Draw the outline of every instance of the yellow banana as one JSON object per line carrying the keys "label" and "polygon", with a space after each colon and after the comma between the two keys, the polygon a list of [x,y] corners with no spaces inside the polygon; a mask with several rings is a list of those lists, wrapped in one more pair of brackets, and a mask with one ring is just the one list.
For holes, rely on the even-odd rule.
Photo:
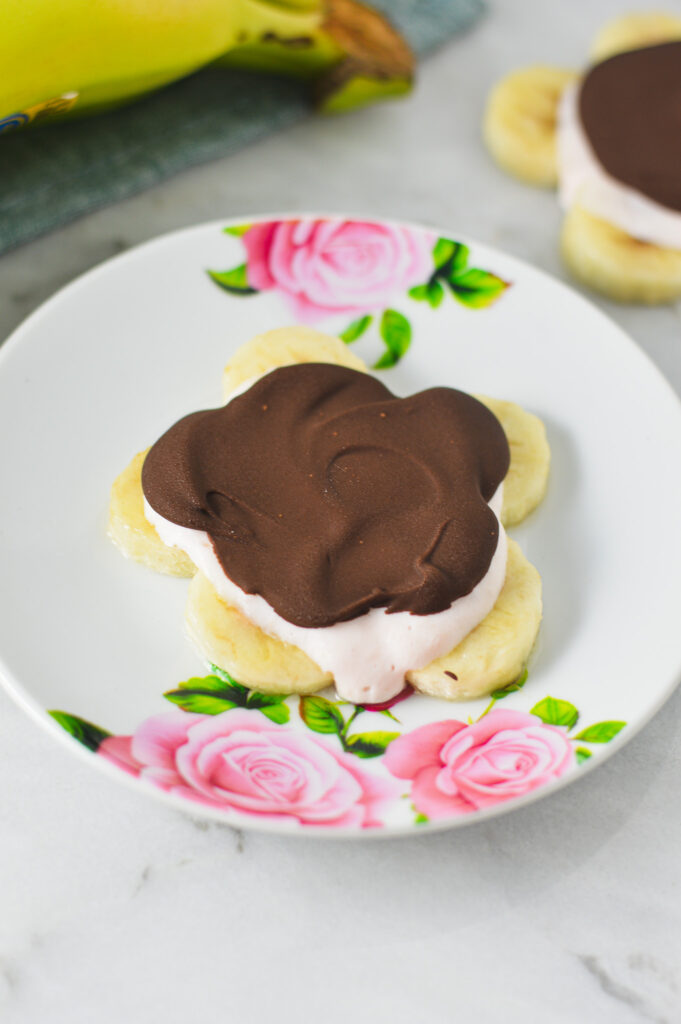
{"label": "yellow banana", "polygon": [[0,129],[49,117],[92,112],[126,102],[214,62],[279,71],[314,79],[322,109],[344,109],[410,89],[414,61],[406,43],[381,15],[353,0],[156,0],[3,0],[0,39]]}

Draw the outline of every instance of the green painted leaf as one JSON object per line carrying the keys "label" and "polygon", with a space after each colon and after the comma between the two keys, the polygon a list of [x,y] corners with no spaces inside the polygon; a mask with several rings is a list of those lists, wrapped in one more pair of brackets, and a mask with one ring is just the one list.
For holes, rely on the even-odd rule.
{"label": "green painted leaf", "polygon": [[228,226],[223,229],[223,233],[237,237],[241,237],[251,229],[253,225],[251,224],[243,224],[239,225]]}
{"label": "green painted leaf", "polygon": [[339,336],[346,344],[350,344],[359,338],[369,327],[373,320],[373,316],[369,315],[365,315],[360,318],[353,321],[348,326]]}
{"label": "green painted leaf", "polygon": [[565,726],[569,729],[575,725],[579,716],[577,708],[570,702],[550,697],[546,697],[533,706],[530,712],[538,717],[547,724]]}
{"label": "green painted leaf", "polygon": [[[433,309],[437,309],[443,301],[445,293],[440,278],[447,280],[450,274],[450,264],[446,264],[441,270],[438,270],[429,281],[423,284],[412,287],[408,292],[409,297],[418,301],[427,301]],[[468,251],[465,246],[458,246],[458,243],[450,243],[454,246],[464,250],[466,255]],[[465,254],[464,259],[464,264],[467,257]]]}
{"label": "green painted leaf", "polygon": [[434,310],[440,305],[444,297],[444,290],[438,279],[434,278],[424,284],[415,286],[410,289],[407,294],[413,299],[420,301],[426,301]]}
{"label": "green painted leaf", "polygon": [[164,697],[184,710],[195,713],[215,715],[235,707],[247,707],[249,690],[236,682],[226,673],[203,677],[193,677],[181,683],[174,689],[164,693]]}
{"label": "green painted leaf", "polygon": [[73,737],[93,752],[97,751],[104,739],[112,734],[86,720],[59,710],[52,710],[48,712],[55,721]]}
{"label": "green painted leaf", "polygon": [[233,701],[219,696],[206,693],[181,690],[165,691],[164,697],[179,707],[184,711],[198,714],[211,715],[217,715],[239,706]]}
{"label": "green painted leaf", "polygon": [[378,756],[384,753],[390,743],[401,734],[392,732],[377,731],[373,732],[356,734],[345,739],[344,746],[347,751],[361,758],[370,758]]}
{"label": "green painted leaf", "polygon": [[455,245],[455,250],[451,260],[450,273],[459,275],[467,267],[470,250],[466,245],[457,242]]}
{"label": "green painted leaf", "polygon": [[410,321],[396,310],[388,309],[383,312],[380,327],[380,332],[386,346],[386,350],[382,357],[374,364],[373,369],[386,369],[395,366],[407,351],[411,343],[412,331]]}
{"label": "green painted leaf", "polygon": [[438,269],[444,266],[454,255],[458,244],[452,240],[440,237],[434,245],[432,253],[434,264]]}
{"label": "green painted leaf", "polygon": [[[398,724],[400,724],[400,720],[388,709],[381,709],[379,713],[389,718]],[[365,710],[372,711],[374,709],[369,708]]]}
{"label": "green painted leaf", "polygon": [[228,684],[233,690],[242,695],[244,699],[249,695],[249,689],[245,686],[237,682],[227,671],[211,663],[210,667],[212,671],[212,673]]}
{"label": "green painted leaf", "polygon": [[605,743],[611,741],[621,730],[627,723],[623,721],[603,721],[590,726],[580,732],[575,738],[585,742],[598,743]]}
{"label": "green painted leaf", "polygon": [[592,756],[591,752],[587,748],[580,747],[575,749],[575,753],[577,764],[582,764],[586,760]]}
{"label": "green painted leaf", "polygon": [[427,289],[428,293],[427,298],[431,308],[435,309],[439,307],[444,298],[444,290],[440,282],[436,279],[428,284]]}
{"label": "green painted leaf", "polygon": [[497,690],[493,691],[490,695],[493,699],[498,700],[502,699],[510,694],[519,690],[525,685],[528,677],[528,672],[527,667],[524,667],[521,673],[516,680]]}
{"label": "green painted leaf", "polygon": [[439,276],[445,276],[449,278],[455,274],[459,274],[466,268],[469,256],[469,248],[463,244],[446,238],[440,238],[433,249],[433,259]]}
{"label": "green painted leaf", "polygon": [[285,704],[286,696],[275,694],[264,694],[253,690],[248,696],[247,703],[247,708],[260,710],[268,719],[278,724],[282,724],[288,721],[290,716],[290,712],[289,707]]}
{"label": "green painted leaf", "polygon": [[455,298],[460,302],[470,308],[477,309],[484,308],[496,301],[509,284],[490,272],[473,268],[461,272],[453,270],[448,279],[448,283]]}
{"label": "green painted leaf", "polygon": [[228,271],[218,271],[208,270],[207,272],[210,278],[220,287],[233,294],[244,295],[249,295],[256,294],[257,290],[249,285],[247,275],[247,268],[245,263]]}
{"label": "green painted leaf", "polygon": [[289,721],[290,712],[287,704],[277,704],[276,705],[266,706],[259,709],[269,720],[276,724],[284,724]]}
{"label": "green painted leaf", "polygon": [[258,708],[267,707],[283,703],[286,699],[286,695],[280,694],[267,694],[256,691],[251,691],[247,699],[247,708]]}
{"label": "green painted leaf", "polygon": [[416,825],[427,823],[429,820],[427,816],[420,812],[415,814],[414,820],[414,824],[418,824]]}
{"label": "green painted leaf", "polygon": [[316,696],[301,696],[299,704],[299,714],[309,729],[319,733],[331,733],[338,734],[345,727],[345,721],[341,713],[333,703],[322,697]]}
{"label": "green painted leaf", "polygon": [[437,279],[433,278],[424,285],[417,285],[409,290],[408,295],[419,302],[426,302],[434,309],[436,309],[444,297],[444,290]]}
{"label": "green painted leaf", "polygon": [[203,677],[192,677],[185,681],[179,683],[176,689],[181,690],[197,690],[207,693],[212,693],[223,694],[226,688],[237,689],[238,684],[234,685],[231,680],[226,680],[216,674]]}
{"label": "green painted leaf", "polygon": [[231,701],[236,705],[246,707],[249,694],[248,688],[236,682],[226,673],[204,677],[194,677],[178,684],[177,690],[214,694]]}

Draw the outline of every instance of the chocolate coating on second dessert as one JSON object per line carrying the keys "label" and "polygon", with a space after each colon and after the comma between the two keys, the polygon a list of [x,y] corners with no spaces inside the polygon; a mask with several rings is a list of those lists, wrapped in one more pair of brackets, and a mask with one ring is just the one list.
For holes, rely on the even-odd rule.
{"label": "chocolate coating on second dessert", "polygon": [[509,470],[509,450],[505,435],[494,414],[471,396],[449,388],[434,388],[400,400],[372,376],[331,364],[297,364],[272,371],[222,408],[190,414],[172,427],[153,445],[143,465],[143,492],[154,510],[175,524],[208,532],[225,574],[245,592],[262,595],[281,617],[301,627],[324,627],[359,616],[375,606],[422,615],[444,610],[456,599],[469,593],[487,572],[498,543],[499,523],[487,503]]}
{"label": "chocolate coating on second dessert", "polygon": [[681,41],[661,44],[616,55],[590,69],[582,84],[579,97],[579,113],[586,134],[598,160],[609,174],[623,184],[633,188],[671,210],[681,211]]}

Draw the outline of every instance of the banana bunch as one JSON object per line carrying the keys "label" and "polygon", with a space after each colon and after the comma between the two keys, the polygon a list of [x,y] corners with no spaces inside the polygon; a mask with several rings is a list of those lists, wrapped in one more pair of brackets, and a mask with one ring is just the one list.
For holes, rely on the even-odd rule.
{"label": "banana bunch", "polygon": [[[505,171],[530,184],[555,188],[558,183],[557,132],[558,109],[564,90],[579,79],[578,72],[541,65],[530,67],[508,75],[493,88],[488,99],[483,122],[483,136],[488,149],[495,160]],[[681,251],[643,242],[576,205],[566,212],[561,235],[561,253],[568,268],[579,281],[614,300],[649,304],[669,302],[681,297]],[[591,62],[599,62],[621,52],[681,38],[681,18],[661,13],[642,13],[621,17],[606,25],[593,41],[590,53]]]}
{"label": "banana bunch", "polygon": [[[181,551],[165,546],[144,516],[141,471],[145,452],[137,455],[112,485],[109,519],[109,536],[127,557],[172,576],[193,576],[189,589],[185,620],[189,636],[206,660],[224,669],[245,685],[267,693],[314,693],[334,681],[300,649],[263,632],[239,611],[223,601],[210,583]],[[453,651],[424,668],[407,673],[408,681],[422,692],[449,699],[478,697],[510,682],[520,674],[535,641],[542,613],[541,582],[537,570],[525,559],[516,543],[510,540],[505,583],[493,610]],[[515,525],[528,515],[543,498],[547,483],[550,454],[542,421],[513,403],[479,396],[498,418],[508,438],[511,455],[510,469],[505,481],[502,520],[505,526]],[[339,339],[308,328],[281,328],[256,337],[237,351],[224,370],[223,387],[227,398],[261,375],[280,366],[304,362],[330,362],[366,372],[366,365]]]}
{"label": "banana bunch", "polygon": [[318,107],[327,112],[342,111],[409,91],[413,75],[413,57],[406,42],[382,15],[356,0],[115,0],[3,0],[0,39],[0,130],[44,120],[104,110],[136,98],[210,64],[263,70],[311,79]]}

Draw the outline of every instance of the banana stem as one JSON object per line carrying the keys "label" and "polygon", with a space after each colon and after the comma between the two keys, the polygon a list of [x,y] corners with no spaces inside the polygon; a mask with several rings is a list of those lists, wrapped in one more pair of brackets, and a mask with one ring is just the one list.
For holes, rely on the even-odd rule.
{"label": "banana stem", "polygon": [[303,14],[277,9],[276,28],[264,28],[264,5],[256,0],[243,0],[242,27],[237,35],[235,45],[216,62],[225,66],[271,71],[314,80],[313,96],[317,107],[326,112],[340,112],[409,91],[413,80],[414,58],[406,42],[382,15],[356,0],[326,0]]}

